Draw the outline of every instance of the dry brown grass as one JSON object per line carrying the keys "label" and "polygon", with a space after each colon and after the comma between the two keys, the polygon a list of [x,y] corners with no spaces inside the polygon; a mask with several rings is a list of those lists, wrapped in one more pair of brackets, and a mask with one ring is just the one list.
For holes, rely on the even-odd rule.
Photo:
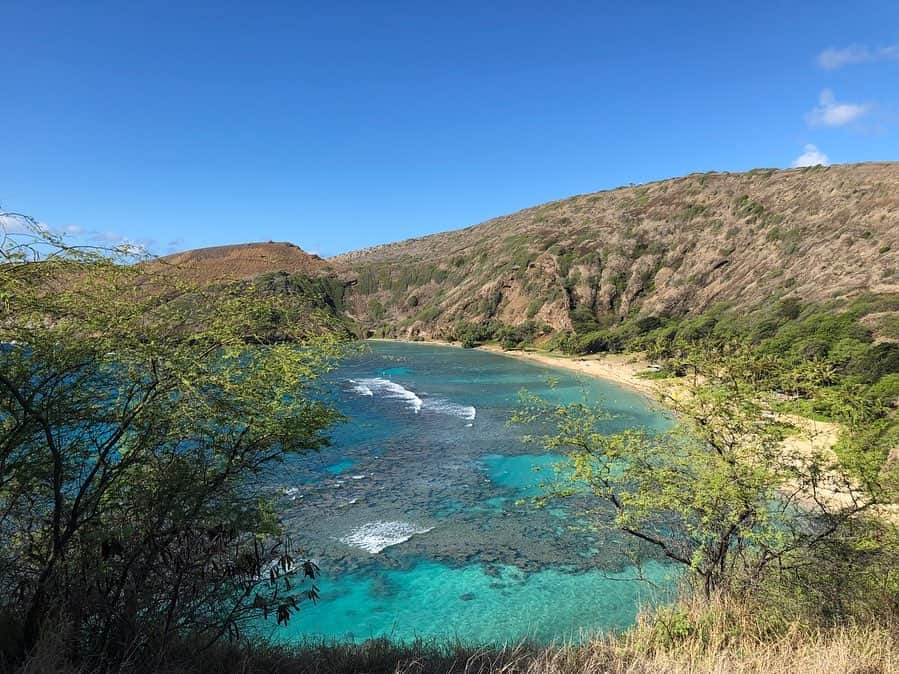
{"label": "dry brown grass", "polygon": [[148,263],[149,268],[155,270],[168,270],[187,280],[203,284],[215,281],[248,279],[267,272],[280,271],[291,273],[300,273],[313,276],[333,271],[333,265],[314,255],[310,255],[291,243],[269,242],[265,243],[248,243],[191,250],[167,256],[158,261]]}
{"label": "dry brown grass", "polygon": [[[700,674],[883,674],[899,671],[899,631],[892,623],[874,623],[813,630],[799,623],[779,627],[776,635],[765,635],[772,628],[748,610],[720,603],[713,606],[681,606],[643,617],[635,628],[620,636],[602,636],[585,644],[536,648],[525,644],[501,648],[472,648],[450,643],[424,642],[401,645],[380,638],[359,644],[316,644],[289,646],[258,644],[249,647],[224,644],[201,653],[191,644],[181,644],[167,654],[163,662],[135,662],[121,671],[140,672],[222,674]],[[66,662],[64,629],[51,631],[33,657],[18,670],[22,674],[64,673],[79,674],[96,671],[94,667],[74,666]]]}
{"label": "dry brown grass", "polygon": [[[821,168],[719,173],[690,176],[569,198],[491,220],[475,226],[344,254],[328,260],[378,282],[356,285],[348,299],[351,311],[368,328],[393,337],[441,338],[451,334],[455,322],[497,320],[515,326],[532,317],[557,329],[571,329],[570,303],[595,313],[603,325],[631,315],[635,309],[654,315],[698,314],[716,304],[728,303],[739,309],[759,307],[783,296],[794,296],[809,304],[856,296],[861,290],[881,294],[899,294],[899,163],[868,163]],[[370,299],[378,300],[379,314],[368,315]],[[417,302],[411,306],[405,301],[414,294]],[[425,306],[437,309],[422,315]]]}
{"label": "dry brown grass", "polygon": [[[848,628],[810,636],[787,635],[773,642],[748,645],[740,649],[728,647],[712,647],[689,640],[669,649],[648,653],[612,641],[602,640],[576,648],[550,648],[535,654],[513,649],[491,654],[473,654],[457,671],[467,674],[778,674],[873,674],[899,671],[899,656],[895,637],[889,630]],[[417,674],[434,671],[423,662],[410,661],[396,666],[397,674]]]}

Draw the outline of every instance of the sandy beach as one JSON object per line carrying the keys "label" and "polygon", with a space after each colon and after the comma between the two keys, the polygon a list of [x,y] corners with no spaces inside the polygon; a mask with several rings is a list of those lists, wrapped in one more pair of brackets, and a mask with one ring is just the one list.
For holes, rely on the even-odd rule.
{"label": "sandy beach", "polygon": [[659,398],[659,381],[643,379],[637,375],[647,370],[649,362],[630,354],[613,354],[582,356],[569,356],[544,352],[513,350],[507,351],[496,345],[485,345],[478,348],[502,355],[545,365],[615,382],[654,398]]}
{"label": "sandy beach", "polygon": [[[670,381],[645,379],[637,375],[648,370],[649,362],[632,354],[599,354],[583,356],[569,356],[562,354],[524,350],[504,350],[499,345],[487,344],[476,348],[507,357],[515,358],[569,371],[582,375],[609,380],[641,393],[657,401],[662,397],[662,391],[675,384]],[[425,343],[458,348],[462,348],[459,344],[438,340],[427,340]],[[405,341],[379,338],[375,338],[367,341]]]}

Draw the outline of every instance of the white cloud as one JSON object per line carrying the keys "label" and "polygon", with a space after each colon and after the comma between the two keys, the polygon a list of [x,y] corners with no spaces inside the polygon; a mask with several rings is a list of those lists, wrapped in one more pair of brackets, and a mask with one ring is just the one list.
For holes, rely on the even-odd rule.
{"label": "white cloud", "polygon": [[116,245],[127,242],[127,239],[124,235],[114,232],[105,231],[107,232],[95,232],[91,233],[90,240],[95,243],[102,244],[111,244]]}
{"label": "white cloud", "polygon": [[50,236],[69,245],[87,245],[109,250],[128,257],[142,257],[158,246],[158,242],[151,238],[143,238],[133,239],[117,232],[91,230],[78,225],[51,226],[18,214],[0,211],[0,239],[4,234],[19,235],[24,234]]}
{"label": "white cloud", "polygon": [[899,59],[899,44],[876,48],[872,48],[866,45],[852,45],[842,48],[829,48],[821,52],[818,56],[818,65],[827,70],[834,70],[850,64],[866,63]]}
{"label": "white cloud", "polygon": [[819,96],[819,105],[812,109],[806,116],[807,123],[811,126],[826,126],[835,127],[845,125],[858,119],[867,113],[871,108],[870,104],[862,104],[838,102],[830,89],[823,89]]}
{"label": "white cloud", "polygon": [[803,167],[829,164],[829,160],[828,156],[819,150],[815,144],[805,144],[803,153],[792,162],[792,167]]}
{"label": "white cloud", "polygon": [[133,239],[116,232],[107,231],[103,232],[86,232],[89,236],[89,241],[94,245],[102,249],[113,249],[126,256],[141,257],[150,254],[150,251],[158,247],[158,243],[155,239],[149,238],[143,238]]}
{"label": "white cloud", "polygon": [[0,230],[8,234],[20,234],[34,231],[33,226],[23,217],[16,214],[0,214]]}

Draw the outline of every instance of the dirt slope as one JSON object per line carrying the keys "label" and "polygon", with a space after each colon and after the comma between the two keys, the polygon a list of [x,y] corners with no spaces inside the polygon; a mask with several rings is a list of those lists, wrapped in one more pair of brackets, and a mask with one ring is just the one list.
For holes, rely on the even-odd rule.
{"label": "dirt slope", "polygon": [[468,228],[366,249],[328,259],[335,267],[348,268],[359,281],[348,293],[347,308],[367,329],[396,336],[444,337],[456,322],[496,320],[513,325],[532,319],[559,329],[571,329],[573,317],[594,316],[601,324],[611,325],[629,315],[693,314],[723,302],[750,309],[791,295],[806,301],[821,301],[863,293],[899,293],[899,163],[868,163],[784,170],[764,169],[739,174],[707,173],[578,196],[531,208]]}

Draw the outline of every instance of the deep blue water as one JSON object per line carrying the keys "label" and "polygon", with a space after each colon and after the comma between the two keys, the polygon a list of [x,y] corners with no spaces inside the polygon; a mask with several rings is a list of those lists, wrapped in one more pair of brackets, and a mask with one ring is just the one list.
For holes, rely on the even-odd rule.
{"label": "deep blue water", "polygon": [[[373,636],[457,638],[467,642],[517,642],[527,637],[540,642],[575,639],[602,629],[621,629],[633,623],[639,605],[659,592],[638,580],[625,552],[632,543],[589,525],[602,515],[587,497],[536,507],[532,502],[555,477],[553,466],[561,458],[520,442],[525,429],[508,426],[522,388],[553,400],[576,401],[586,396],[616,415],[605,424],[609,432],[637,426],[659,429],[671,422],[640,395],[603,380],[576,378],[573,374],[487,352],[421,344],[369,342],[369,351],[342,364],[334,376],[340,408],[350,420],[333,431],[333,446],[315,454],[292,458],[277,470],[275,492],[293,537],[322,568],[320,604],[306,604],[286,628],[273,632],[276,639],[297,640],[310,637],[362,640]],[[649,560],[643,574],[663,585],[671,573],[668,566]]]}

